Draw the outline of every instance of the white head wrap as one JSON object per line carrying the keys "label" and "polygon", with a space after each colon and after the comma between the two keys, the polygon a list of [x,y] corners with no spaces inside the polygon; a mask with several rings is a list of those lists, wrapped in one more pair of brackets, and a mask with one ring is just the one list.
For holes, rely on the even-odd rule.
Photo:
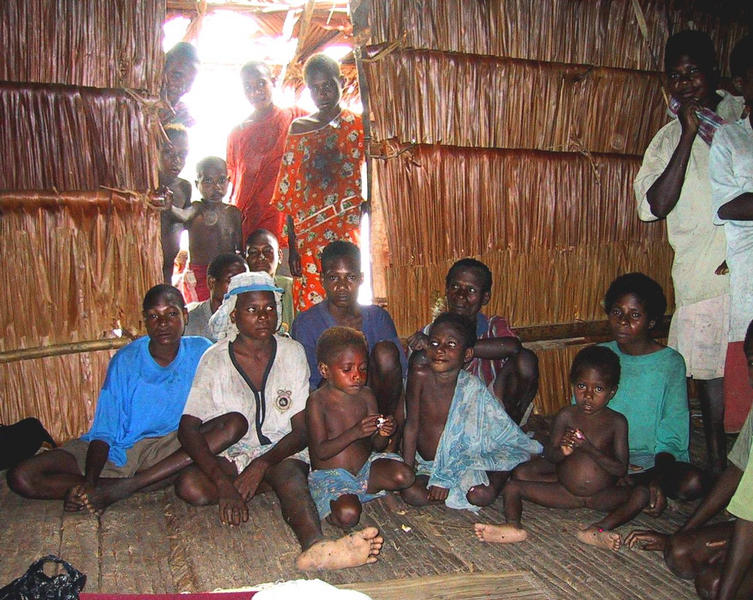
{"label": "white head wrap", "polygon": [[274,293],[277,313],[277,324],[278,330],[282,323],[282,294],[284,290],[275,286],[273,278],[267,272],[245,272],[232,277],[229,284],[228,291],[225,295],[222,304],[210,319],[209,324],[210,333],[219,341],[228,336],[232,342],[238,335],[237,325],[230,320],[230,314],[235,308],[237,298],[239,294],[255,291],[269,291]]}

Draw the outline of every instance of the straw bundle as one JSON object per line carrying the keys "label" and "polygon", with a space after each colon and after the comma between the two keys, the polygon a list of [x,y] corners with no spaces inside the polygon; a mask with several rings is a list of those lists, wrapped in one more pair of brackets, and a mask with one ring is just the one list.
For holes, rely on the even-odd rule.
{"label": "straw bundle", "polygon": [[431,51],[396,51],[381,60],[365,63],[371,97],[391,100],[372,102],[372,109],[375,122],[371,132],[375,140],[396,139],[400,141],[484,148],[520,148],[550,150],[578,149],[593,152],[617,152],[623,154],[641,155],[653,135],[667,120],[661,87],[661,75],[654,73],[448,54]]}
{"label": "straw bundle", "polygon": [[639,159],[605,155],[584,156],[579,154],[502,150],[483,152],[460,148],[419,146],[395,159],[374,161],[374,172],[379,181],[385,215],[400,215],[399,219],[387,219],[387,232],[393,264],[400,265],[436,263],[454,257],[482,254],[492,249],[541,247],[551,250],[583,244],[597,245],[628,240],[662,241],[666,238],[663,225],[642,223],[637,219],[632,182],[639,166]]}
{"label": "straw bundle", "polygon": [[160,227],[158,214],[137,201],[115,192],[85,193],[73,198],[60,197],[57,209],[46,206],[54,199],[7,193],[0,196],[0,253],[6,266],[1,272],[0,303],[5,308],[0,314],[0,351],[108,337],[113,329],[120,327],[136,331],[140,330],[140,304],[146,290],[161,280]]}
{"label": "straw bundle", "polygon": [[404,38],[403,45],[407,47],[463,53],[655,71],[657,64],[651,50],[662,46],[666,37],[664,22],[664,3],[640,1],[648,25],[649,39],[647,45],[638,26],[634,10],[630,1],[594,0],[575,2],[571,0],[503,0],[492,2],[470,2],[462,0],[431,0],[423,2],[406,2],[402,0],[380,0],[370,2],[371,44],[389,43]]}
{"label": "straw bundle", "polygon": [[0,81],[53,83],[104,88],[125,87],[144,90],[156,95],[160,90],[162,57],[161,44],[165,5],[165,0],[141,0],[137,5],[131,0],[4,0],[0,5],[0,45],[3,49],[3,59],[0,63]]}
{"label": "straw bundle", "polygon": [[471,2],[463,0],[429,0],[422,2],[406,2],[402,0],[372,0],[369,6],[370,44],[377,45],[400,41],[404,47],[440,50],[450,52],[643,70],[663,70],[663,50],[667,36],[684,28],[698,29],[708,32],[716,42],[722,71],[727,74],[730,50],[746,31],[742,23],[709,15],[709,2],[674,2],[667,0],[638,0],[646,26],[646,37],[641,31],[641,25],[631,0],[592,0],[576,2],[569,0],[503,0],[492,2]]}
{"label": "straw bundle", "polygon": [[0,423],[11,423],[28,416],[34,416],[40,419],[56,441],[61,442],[79,436],[88,430],[93,417],[100,388],[104,380],[108,362],[114,351],[106,351],[45,358],[0,364]]}
{"label": "straw bundle", "polygon": [[[632,271],[641,271],[656,279],[663,287],[668,297],[671,312],[673,301],[670,270],[672,258],[671,248],[663,241],[627,241],[601,244],[591,244],[553,250],[541,246],[497,250],[474,255],[488,265],[494,275],[490,304],[483,310],[488,314],[504,315],[513,326],[518,326],[602,319],[601,299],[609,284],[617,275]],[[420,265],[394,265],[386,271],[388,308],[399,333],[408,336],[431,320],[431,308],[434,298],[444,293],[444,278],[453,261],[465,255],[460,254],[435,263]]]}
{"label": "straw bundle", "polygon": [[0,145],[4,150],[5,169],[0,170],[0,190],[56,190],[60,191],[95,190],[102,186],[143,192],[151,188],[152,171],[157,161],[149,130],[152,120],[139,103],[124,92],[86,88],[0,83],[0,120],[4,125],[0,130]]}

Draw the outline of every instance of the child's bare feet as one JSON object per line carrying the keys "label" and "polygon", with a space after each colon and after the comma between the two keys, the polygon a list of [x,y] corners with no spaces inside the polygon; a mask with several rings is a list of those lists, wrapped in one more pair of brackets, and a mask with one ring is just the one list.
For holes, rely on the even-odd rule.
{"label": "child's bare feet", "polygon": [[527,539],[527,531],[514,525],[507,524],[505,525],[495,525],[476,523],[474,525],[474,531],[478,539],[483,542],[500,543],[516,543],[521,542]]}
{"label": "child's bare feet", "polygon": [[358,566],[375,562],[383,544],[383,538],[379,534],[378,528],[372,527],[367,527],[359,531],[350,534],[336,540],[322,540],[316,543],[299,555],[296,561],[296,567],[300,570],[332,570]]}
{"label": "child's bare feet", "polygon": [[593,526],[589,526],[581,530],[576,533],[576,537],[582,542],[591,545],[614,551],[620,550],[621,542],[621,538],[619,534],[613,531],[602,530]]}

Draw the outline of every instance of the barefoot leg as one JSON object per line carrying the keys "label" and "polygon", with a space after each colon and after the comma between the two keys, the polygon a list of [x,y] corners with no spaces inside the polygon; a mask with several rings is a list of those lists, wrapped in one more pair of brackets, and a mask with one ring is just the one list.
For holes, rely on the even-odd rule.
{"label": "barefoot leg", "polygon": [[308,470],[308,465],[296,459],[286,459],[268,470],[265,476],[265,480],[276,494],[281,504],[281,510],[284,520],[289,525],[304,551],[321,541],[323,537],[319,515],[309,491],[307,478]]}
{"label": "barefoot leg", "polygon": [[378,534],[378,530],[373,527],[367,527],[362,530],[349,534],[337,540],[320,540],[302,552],[296,560],[296,567],[300,570],[332,570],[358,566],[375,562],[383,544],[383,540]]}
{"label": "barefoot leg", "polygon": [[70,489],[84,482],[84,478],[73,455],[60,448],[34,456],[24,461],[8,471],[7,476],[8,485],[16,493],[26,498],[43,499],[64,499]]}
{"label": "barefoot leg", "polygon": [[528,462],[524,463],[515,468],[512,473],[512,479],[523,481],[553,482],[557,481],[556,466],[551,462],[547,460],[542,456],[538,456],[533,458]]}
{"label": "barefoot leg", "polygon": [[402,368],[400,360],[400,352],[395,344],[390,341],[379,341],[373,348],[369,359],[368,378],[367,384],[376,396],[379,412],[384,415],[390,415],[394,414],[402,393]]}
{"label": "barefoot leg", "polygon": [[584,505],[584,499],[573,495],[559,483],[519,481],[511,480],[505,485],[502,491],[504,502],[504,511],[506,522],[519,526],[522,512],[522,500],[526,499],[539,505],[554,508],[576,508]]}
{"label": "barefoot leg", "polygon": [[373,494],[383,490],[393,491],[394,490],[401,490],[410,487],[415,482],[415,476],[412,469],[406,465],[401,461],[390,459],[376,459],[371,464],[368,481],[367,492]]}
{"label": "barefoot leg", "polygon": [[424,506],[430,503],[427,488],[429,477],[425,475],[420,475],[415,477],[415,481],[410,487],[403,489],[400,493],[403,500],[408,504],[414,506]]}
{"label": "barefoot leg", "polygon": [[601,491],[587,499],[586,506],[598,510],[611,511],[607,516],[592,525],[598,529],[611,530],[631,520],[649,503],[650,497],[648,489],[643,486],[629,487],[615,486]]}
{"label": "barefoot leg", "polygon": [[524,541],[527,537],[527,532],[518,526],[512,524],[498,525],[494,525],[479,523],[475,523],[474,528],[475,534],[480,541],[494,543],[516,543]]}
{"label": "barefoot leg", "polygon": [[520,422],[537,392],[539,372],[538,367],[538,360],[535,354],[529,350],[524,348],[516,355],[507,359],[497,375],[493,385],[494,393],[512,419],[517,423]]}
{"label": "barefoot leg", "polygon": [[510,472],[496,472],[488,471],[487,474],[489,481],[489,485],[480,485],[470,488],[466,494],[466,499],[473,505],[482,507],[491,505],[497,498],[505,483],[509,479]]}
{"label": "barefoot leg", "polygon": [[586,544],[595,546],[614,551],[618,550],[621,544],[621,539],[618,533],[611,531],[607,531],[594,526],[589,526],[576,533],[576,537],[582,542]]}

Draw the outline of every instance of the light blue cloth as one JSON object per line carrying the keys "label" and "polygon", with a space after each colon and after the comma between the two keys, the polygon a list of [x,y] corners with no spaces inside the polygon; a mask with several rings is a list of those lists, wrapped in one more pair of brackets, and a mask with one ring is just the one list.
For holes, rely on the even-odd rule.
{"label": "light blue cloth", "polygon": [[101,440],[110,445],[108,459],[118,467],[126,464],[126,451],[143,438],[165,436],[177,429],[200,358],[212,343],[202,337],[182,337],[178,353],[171,363],[165,367],[160,366],[151,355],[148,349],[150,338],[146,336],[134,341],[120,349],[110,361],[106,377],[98,399],[94,420],[90,430],[81,439],[85,441]]}
{"label": "light blue cloth", "polygon": [[479,507],[470,504],[465,497],[470,487],[490,484],[486,471],[509,471],[544,450],[540,443],[528,437],[508,415],[497,399],[487,388],[480,378],[461,370],[459,374],[444,430],[438,444],[428,485],[450,489],[445,505],[451,508],[478,511]]}
{"label": "light blue cloth", "polygon": [[346,494],[356,495],[362,504],[386,495],[386,491],[382,490],[373,494],[367,493],[368,482],[371,465],[375,460],[384,459],[389,459],[403,462],[402,456],[392,453],[372,453],[356,475],[342,468],[315,470],[310,472],[308,477],[310,493],[316,505],[320,518],[323,519],[331,513],[331,502]]}

